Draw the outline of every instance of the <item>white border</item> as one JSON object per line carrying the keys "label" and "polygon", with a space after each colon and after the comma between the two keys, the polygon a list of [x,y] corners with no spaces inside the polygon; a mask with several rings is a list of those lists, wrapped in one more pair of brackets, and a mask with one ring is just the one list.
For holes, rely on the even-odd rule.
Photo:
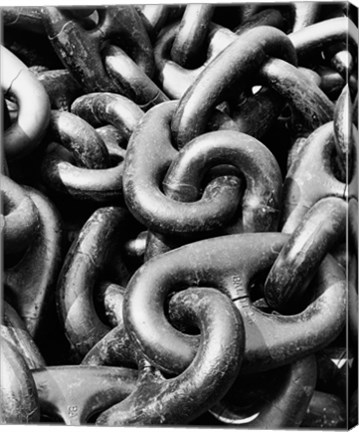
{"label": "white border", "polygon": [[[134,432],[148,429],[153,430],[159,429],[162,432],[174,432],[183,429],[187,431],[225,431],[256,432],[256,429],[249,429],[228,427],[211,427],[213,428],[181,426],[175,427],[158,426],[137,428],[139,427],[103,427],[90,425],[78,426],[55,425],[38,423],[33,425],[0,425],[2,432],[40,432],[44,431],[57,432],[83,432],[89,429],[98,432],[111,432],[115,429],[121,432]],[[247,3],[288,3],[288,0],[247,0],[224,1],[216,0],[189,0],[183,1],[169,0],[144,0],[140,1],[128,0],[106,0],[100,5],[135,4],[173,4],[204,3],[224,4]],[[43,1],[39,0],[35,1],[18,0],[14,2],[4,0],[0,0],[0,7],[11,6],[99,6],[99,0],[88,0],[84,1],[74,0],[47,0]],[[287,432],[298,431],[309,431],[319,432],[321,429],[308,429],[303,428],[299,429],[291,429]],[[325,3],[336,3],[341,0],[316,0],[316,2]],[[350,3],[359,8],[359,0],[351,0]],[[355,432],[359,432],[359,425],[349,430]],[[309,2],[306,0],[296,0],[296,2]],[[281,431],[286,431],[286,429],[281,429]],[[329,430],[334,432],[334,429]]]}

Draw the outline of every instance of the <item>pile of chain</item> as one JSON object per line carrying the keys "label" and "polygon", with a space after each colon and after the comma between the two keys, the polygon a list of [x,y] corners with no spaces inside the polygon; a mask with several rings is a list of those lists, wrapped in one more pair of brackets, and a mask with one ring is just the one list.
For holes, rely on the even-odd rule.
{"label": "pile of chain", "polygon": [[1,191],[2,205],[1,228],[3,240],[3,311],[1,327],[1,423],[53,422],[106,425],[229,425],[270,429],[296,427],[338,428],[355,425],[357,412],[357,347],[358,336],[357,251],[358,173],[357,160],[357,11],[346,3],[305,2],[280,4],[113,6],[93,8],[2,8],[3,36],[1,59],[3,123]]}

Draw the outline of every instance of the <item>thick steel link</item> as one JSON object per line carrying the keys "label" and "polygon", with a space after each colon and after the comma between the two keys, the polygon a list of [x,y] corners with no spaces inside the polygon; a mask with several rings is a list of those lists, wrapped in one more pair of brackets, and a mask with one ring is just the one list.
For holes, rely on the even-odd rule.
{"label": "thick steel link", "polygon": [[[177,102],[168,102],[153,108],[146,114],[130,140],[126,155],[123,185],[126,203],[132,213],[138,220],[149,228],[157,232],[188,233],[201,231],[206,232],[216,229],[232,218],[238,206],[239,181],[236,177],[230,176],[211,181],[201,199],[196,202],[182,203],[166,197],[161,190],[161,178],[178,153],[171,144],[170,125]],[[153,128],[153,124],[157,124],[158,128]]]}
{"label": "thick steel link", "polygon": [[358,39],[357,32],[354,23],[346,18],[332,18],[332,19],[313,24],[289,35],[289,37],[295,48],[299,59],[303,57],[313,50],[319,49],[338,41],[347,41],[351,44],[357,44]]}
{"label": "thick steel link", "polygon": [[62,227],[58,212],[47,198],[35,189],[26,188],[25,190],[37,208],[39,219],[39,227],[33,242],[22,258],[14,265],[4,271],[3,283],[11,294],[16,309],[23,320],[29,333],[35,340],[46,333],[46,323],[48,319],[49,307],[60,268],[62,255]]}
{"label": "thick steel link", "polygon": [[246,350],[241,372],[265,370],[277,367],[309,354],[326,345],[337,336],[343,327],[346,307],[345,279],[341,269],[332,257],[327,256],[321,265],[313,285],[316,299],[299,313],[292,316],[264,313],[253,306],[250,298],[249,283],[257,273],[269,268],[277,257],[289,237],[279,233],[254,233],[250,234],[233,235],[196,242],[159,256],[149,261],[138,270],[132,278],[126,291],[124,306],[124,318],[125,326],[131,338],[153,364],[168,372],[181,372],[191,362],[198,342],[196,338],[179,332],[168,323],[163,311],[163,305],[168,294],[188,286],[201,285],[216,287],[229,295],[240,311],[244,320],[246,336]]}
{"label": "thick steel link", "polygon": [[[210,411],[217,419],[226,424],[238,425],[242,425],[247,428],[256,428],[261,429],[268,428],[275,429],[293,427],[298,427],[302,422],[313,395],[317,377],[315,356],[310,356],[282,368],[279,373],[275,370],[270,372],[270,374],[262,374],[260,378],[260,384],[265,387],[263,392],[256,393],[256,400],[252,401],[254,403],[253,416],[246,415],[246,409],[241,404],[248,408],[248,393],[251,395],[253,391],[251,387],[255,381],[255,376],[251,375],[247,379],[245,383],[241,382],[244,379],[240,376],[222,401],[215,405]],[[271,385],[267,386],[266,379]],[[273,375],[277,378],[273,381]],[[243,403],[246,398],[247,404]],[[255,418],[250,421],[250,417]],[[271,397],[268,398],[268,392]]]}
{"label": "thick steel link", "polygon": [[214,12],[214,6],[210,4],[194,5],[187,5],[176,37],[171,50],[171,56],[174,61],[185,67],[192,65],[203,50],[203,46],[208,32],[211,19]]}
{"label": "thick steel link", "polygon": [[40,419],[40,410],[36,385],[29,369],[21,354],[17,351],[16,347],[10,343],[5,339],[1,339],[0,359],[1,369],[1,382],[0,393],[1,403],[0,422],[3,424],[9,424],[38,423]]}
{"label": "thick steel link", "polygon": [[17,119],[9,128],[4,131],[3,142],[6,157],[10,160],[22,157],[34,151],[41,141],[46,131],[50,118],[50,103],[44,87],[40,84],[36,78],[18,58],[3,46],[1,46],[1,87],[5,97],[12,94],[16,97],[19,107],[19,111]]}
{"label": "thick steel link", "polygon": [[[333,122],[330,122],[318,128],[309,136],[305,142],[305,147],[298,153],[296,158],[292,163],[289,169],[284,183],[282,217],[283,232],[290,233],[294,230],[305,214],[314,204],[322,198],[330,196],[335,196],[344,199],[348,193],[348,185],[335,177],[332,170],[331,157],[334,151],[334,137]],[[356,146],[353,149],[353,170],[356,171],[355,164]],[[354,184],[356,180],[353,176],[349,183]]]}
{"label": "thick steel link", "polygon": [[106,73],[101,54],[101,49],[104,44],[118,41],[120,45],[125,44],[138,65],[149,76],[153,76],[153,62],[151,46],[148,36],[141,20],[133,6],[121,6],[113,7],[98,8],[99,18],[99,24],[95,29],[88,31],[83,28],[76,18],[55,7],[42,8],[44,25],[49,38],[55,50],[78,82],[87,92],[100,91],[108,91],[117,93],[121,90]]}
{"label": "thick steel link", "polygon": [[70,151],[77,164],[81,167],[92,169],[99,169],[107,167],[109,162],[109,158],[106,146],[102,140],[95,131],[88,123],[72,113],[56,111],[52,111],[50,123],[51,138]]}
{"label": "thick steel link", "polygon": [[[229,165],[244,182],[241,202],[235,218],[227,224],[225,228],[220,230],[217,234],[231,233],[276,231],[278,225],[279,217],[279,204],[281,196],[281,176],[279,167],[270,151],[258,141],[248,135],[232,131],[220,131],[203,134],[190,142],[180,151],[170,166],[162,183],[162,187],[166,196],[178,202],[193,202],[198,198],[204,178],[211,168],[222,165]],[[146,254],[147,259],[159,253],[186,243],[186,239],[173,238],[167,235],[163,236],[157,235],[158,241],[149,237]]]}
{"label": "thick steel link", "polygon": [[63,69],[59,69],[57,70],[48,70],[42,71],[36,74],[37,78],[44,87],[49,97],[52,109],[57,110],[70,111],[71,104],[76,98],[82,94],[82,91],[80,87],[67,70]]}
{"label": "thick steel link", "polygon": [[266,63],[260,70],[259,75],[264,84],[278,92],[282,96],[302,115],[305,123],[310,132],[314,130],[321,125],[333,119],[334,106],[331,102],[315,83],[294,66],[280,59],[269,59]]}
{"label": "thick steel link", "polygon": [[[70,109],[79,116],[70,113],[56,112],[53,130],[58,131],[53,138],[58,140],[70,150],[75,150],[73,157],[80,153],[82,159],[76,161],[69,153],[59,146],[53,143],[48,146],[42,163],[42,177],[45,183],[58,192],[83,200],[89,200],[102,203],[112,203],[115,198],[122,198],[122,181],[124,152],[117,145],[120,141],[126,143],[143,114],[142,110],[130,100],[120,95],[109,93],[92,93],[76,99]],[[86,122],[88,121],[95,126],[101,126],[105,124],[106,129],[96,130]],[[110,129],[108,123],[112,125]]]}
{"label": "thick steel link", "polygon": [[111,124],[128,140],[132,134],[144,114],[140,107],[131,100],[123,96],[111,93],[102,92],[100,93],[91,93],[77,98],[73,103],[71,107],[71,111],[78,116],[82,118],[95,127]]}
{"label": "thick steel link", "polygon": [[177,306],[184,319],[198,327],[201,333],[201,341],[197,352],[192,362],[184,372],[173,378],[165,379],[161,373],[145,362],[140,371],[140,377],[135,391],[121,403],[114,406],[100,415],[96,422],[97,425],[130,425],[171,424],[186,423],[208,409],[216,400],[225,394],[237,376],[242,361],[244,346],[244,331],[242,319],[227,296],[215,290],[207,288],[193,288],[177,295]]}
{"label": "thick steel link", "polygon": [[306,213],[277,258],[270,271],[264,286],[264,292],[266,300],[271,307],[284,313],[298,308],[306,297],[307,288],[319,265],[327,253],[341,240],[345,239],[346,216],[348,211],[348,205],[342,198],[328,197],[319,201]]}
{"label": "thick steel link", "polygon": [[103,52],[105,57],[104,63],[108,74],[121,89],[123,94],[130,98],[143,109],[146,110],[162,102],[168,101],[167,97],[162,91],[137,65],[122,49],[114,45],[110,45],[105,47]]}
{"label": "thick steel link", "polygon": [[350,177],[352,173],[352,162],[353,140],[353,135],[357,135],[357,130],[353,124],[352,113],[352,104],[348,85],[346,85],[340,95],[335,105],[334,118],[334,142],[337,153],[337,164],[341,174],[341,177],[347,181],[347,176]]}
{"label": "thick steel link", "polygon": [[45,184],[50,184],[54,190],[64,195],[69,195],[78,200],[94,201],[95,202],[105,204],[113,203],[114,200],[122,198],[122,184],[123,169],[122,160],[112,167],[101,169],[90,169],[76,166],[73,159],[66,150],[56,143],[50,143],[47,149],[42,162],[41,174]]}
{"label": "thick steel link", "polygon": [[3,307],[3,315],[1,325],[1,337],[16,346],[17,349],[30,369],[36,369],[44,367],[46,364],[39,350],[27,330],[24,323],[19,316],[14,308],[4,300]]}
{"label": "thick steel link", "polygon": [[39,227],[39,218],[37,208],[24,189],[24,188],[17,184],[5,175],[1,175],[1,192],[3,208],[3,213],[1,216],[1,233],[3,237],[4,251],[5,254],[11,254],[24,252],[31,244]]}
{"label": "thick steel link", "polygon": [[84,356],[92,346],[106,334],[111,329],[103,323],[94,311],[92,292],[99,274],[105,267],[106,262],[121,238],[126,228],[126,211],[120,208],[112,207],[98,209],[85,224],[78,238],[72,245],[67,255],[60,274],[57,287],[58,305],[66,335],[74,349],[80,356]]}
{"label": "thick steel link", "polygon": [[[217,56],[199,76],[195,82],[185,94],[180,101],[171,125],[172,130],[177,146],[181,148],[196,136],[204,132],[205,126],[215,106],[226,99],[229,87],[236,85],[238,93],[246,88],[243,79],[258,71],[268,58],[278,56],[291,63],[296,64],[296,54],[292,44],[285,34],[275,28],[262,26],[252,29],[242,35]],[[261,44],[257,43],[260,38]]]}

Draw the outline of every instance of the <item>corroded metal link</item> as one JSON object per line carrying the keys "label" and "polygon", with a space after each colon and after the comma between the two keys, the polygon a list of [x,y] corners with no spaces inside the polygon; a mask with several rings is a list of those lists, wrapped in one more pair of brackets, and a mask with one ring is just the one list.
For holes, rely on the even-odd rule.
{"label": "corroded metal link", "polygon": [[122,6],[112,7],[98,8],[99,18],[99,24],[92,31],[86,31],[75,18],[55,7],[42,8],[45,28],[49,38],[59,56],[75,78],[87,92],[100,91],[108,91],[117,93],[121,90],[106,73],[101,54],[101,48],[104,43],[118,43],[129,51],[128,54],[133,57],[140,68],[151,77],[154,71],[151,45],[148,36],[141,20],[133,6]]}
{"label": "corroded metal link", "polygon": [[129,396],[136,389],[137,371],[132,369],[108,367],[70,366],[52,366],[33,371],[33,376],[38,392],[39,402],[41,413],[49,418],[58,420],[59,417],[65,424],[74,426],[87,423],[92,416],[114,405]]}
{"label": "corroded metal link", "polygon": [[187,423],[208,409],[213,403],[224,395],[233,383],[238,373],[242,361],[244,348],[244,332],[242,319],[229,299],[221,293],[213,289],[207,288],[191,288],[177,295],[176,304],[178,311],[188,323],[195,325],[201,331],[201,339],[198,350],[192,362],[184,372],[174,378],[166,379],[145,361],[140,371],[139,380],[135,391],[121,403],[114,406],[100,415],[96,422],[97,425],[131,425],[172,424]]}
{"label": "corroded metal link", "polygon": [[215,6],[211,4],[193,4],[191,5],[187,5],[176,37],[172,45],[171,54],[172,59],[179,64],[185,67],[191,67],[196,61],[201,52],[203,52],[204,43],[208,33],[211,20]]}
{"label": "corroded metal link", "polygon": [[169,324],[164,314],[163,305],[168,294],[188,286],[212,285],[228,294],[241,312],[245,325],[246,343],[245,358],[241,369],[242,373],[273,369],[319,350],[335,338],[343,328],[346,308],[345,277],[340,267],[332,257],[327,256],[321,264],[314,282],[315,300],[299,313],[292,316],[264,313],[253,306],[250,299],[248,284],[258,272],[263,271],[271,266],[289,237],[279,233],[254,233],[219,237],[190,244],[152,259],[142,266],[133,276],[126,290],[124,306],[124,317],[125,327],[131,338],[151,363],[165,371],[179,373],[184,370],[193,359],[198,341],[196,337],[181,333]]}
{"label": "corroded metal link", "polygon": [[0,394],[1,402],[0,423],[5,424],[38,423],[40,419],[40,410],[36,385],[29,369],[25,361],[14,345],[10,343],[5,339],[1,338],[0,360],[1,368],[1,381]]}
{"label": "corroded metal link", "polygon": [[[252,415],[246,415],[247,408],[251,401],[251,396],[253,392],[251,382],[256,382],[252,374],[244,386],[242,382],[244,377],[239,377],[221,402],[216,404],[210,411],[213,416],[224,423],[234,425],[241,425],[247,428],[265,429],[276,429],[300,426],[310,405],[316,383],[317,373],[316,360],[313,355],[288,365],[279,370],[270,371],[270,374],[260,374],[259,385],[265,389],[255,393],[256,397],[253,401],[254,406],[252,411],[255,418],[251,420]],[[245,399],[247,403],[243,405]],[[272,380],[274,375],[276,379]]]}
{"label": "corroded metal link", "polygon": [[39,227],[39,218],[37,208],[23,188],[6,176],[1,175],[1,189],[2,203],[4,207],[1,217],[1,232],[3,239],[4,251],[5,255],[23,252],[30,246],[34,238]]}
{"label": "corroded metal link", "polygon": [[[188,203],[177,202],[165,196],[161,189],[161,183],[162,177],[178,153],[171,145],[170,124],[177,102],[167,102],[151,109],[144,117],[130,140],[126,156],[123,182],[124,194],[126,203],[133,215],[142,223],[152,230],[159,232],[181,233],[182,234],[201,231],[206,232],[214,230],[226,223],[234,216],[239,203],[238,195],[240,183],[236,177],[231,176],[220,178],[211,182],[207,187],[205,192],[199,201]],[[156,124],[157,128],[152,127]]]}
{"label": "corroded metal link", "polygon": [[3,283],[7,291],[11,292],[11,297],[14,301],[13,305],[23,320],[28,331],[35,341],[46,333],[46,322],[48,318],[49,307],[60,268],[62,255],[62,231],[61,222],[57,211],[47,198],[35,189],[26,186],[25,190],[37,208],[39,216],[39,229],[31,246],[19,262],[4,271]]}
{"label": "corroded metal link", "polygon": [[19,112],[16,120],[9,128],[4,131],[3,140],[3,144],[6,156],[9,161],[23,157],[35,150],[40,143],[46,131],[50,118],[50,104],[49,99],[43,86],[21,61],[5,47],[1,46],[1,87],[5,96],[12,95],[16,97],[19,107]]}
{"label": "corroded metal link", "polygon": [[[215,106],[224,100],[228,94],[229,88],[238,84],[238,93],[249,85],[241,82],[243,78],[257,72],[260,67],[267,61],[268,57],[281,57],[289,63],[296,64],[296,54],[292,44],[286,35],[275,28],[262,26],[252,29],[245,33],[218,55],[199,76],[196,81],[181,99],[171,124],[171,128],[178,148],[182,147],[195,137],[204,132],[205,126]],[[261,44],[257,43],[260,38]]]}
{"label": "corroded metal link", "polygon": [[348,210],[348,205],[342,198],[328,197],[317,202],[305,215],[278,256],[271,269],[265,283],[264,290],[266,300],[271,307],[284,313],[298,308],[306,297],[307,288],[320,263],[333,246],[345,238],[346,217]]}

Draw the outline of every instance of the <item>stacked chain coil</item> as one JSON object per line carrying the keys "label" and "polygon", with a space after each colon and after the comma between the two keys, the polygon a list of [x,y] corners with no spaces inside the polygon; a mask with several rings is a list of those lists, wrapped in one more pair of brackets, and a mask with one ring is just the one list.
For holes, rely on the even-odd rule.
{"label": "stacked chain coil", "polygon": [[1,334],[1,423],[64,423],[68,425],[195,425],[265,429],[294,428],[342,428],[357,425],[358,399],[358,77],[357,10],[347,3],[296,2],[275,4],[247,3],[231,4],[137,5],[72,8],[60,7],[2,7],[1,77],[3,122],[1,180],[3,263],[3,288]]}

